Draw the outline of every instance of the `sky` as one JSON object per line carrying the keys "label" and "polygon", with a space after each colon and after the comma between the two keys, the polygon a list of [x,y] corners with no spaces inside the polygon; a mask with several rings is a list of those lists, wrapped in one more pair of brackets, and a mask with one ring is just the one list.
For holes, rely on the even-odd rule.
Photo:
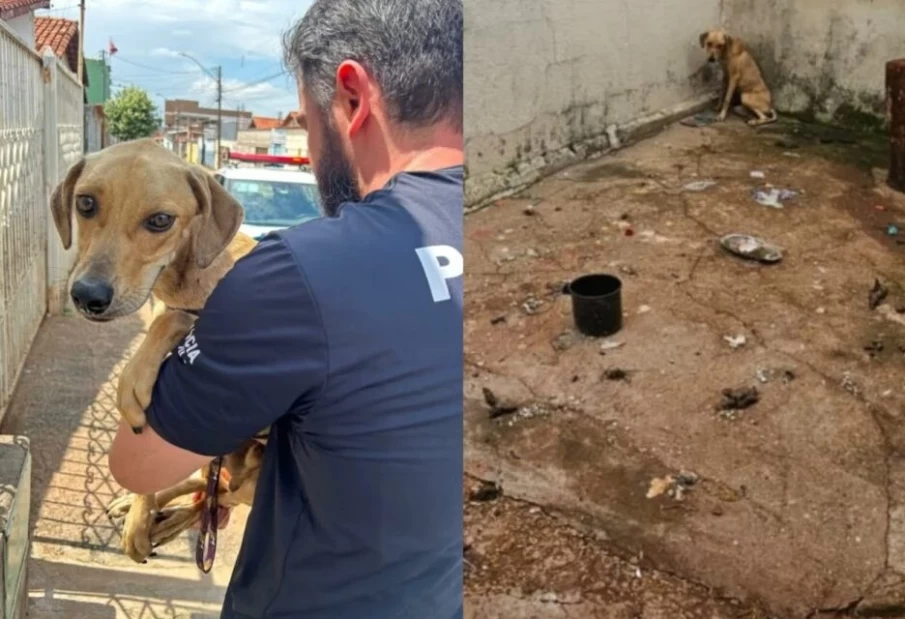
{"label": "sky", "polygon": [[[218,65],[222,67],[224,109],[246,109],[261,117],[283,115],[298,108],[298,99],[295,81],[286,73],[282,63],[281,36],[310,6],[311,0],[93,0],[86,0],[86,57],[97,58],[112,39],[118,51],[110,61],[115,93],[118,86],[136,85],[146,89],[162,112],[164,98],[198,100],[203,107],[216,107],[216,82],[196,64],[179,54],[190,54],[214,75]],[[53,0],[51,9],[36,14],[78,20],[78,0]]]}

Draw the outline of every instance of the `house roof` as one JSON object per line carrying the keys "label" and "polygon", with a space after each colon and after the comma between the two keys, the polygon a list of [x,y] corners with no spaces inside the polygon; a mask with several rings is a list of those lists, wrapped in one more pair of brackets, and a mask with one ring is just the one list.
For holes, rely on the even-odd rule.
{"label": "house roof", "polygon": [[38,9],[46,9],[50,8],[50,0],[0,0],[0,19],[5,20],[10,20],[14,18],[34,11]]}
{"label": "house roof", "polygon": [[298,111],[293,111],[288,113],[281,123],[281,127],[288,128],[297,128],[301,127],[298,119],[301,113]]}
{"label": "house roof", "polygon": [[279,118],[275,118],[258,116],[253,116],[251,123],[247,129],[273,129],[281,126],[281,121]]}
{"label": "house roof", "polygon": [[65,61],[69,69],[74,73],[78,73],[78,22],[63,18],[41,17],[34,17],[35,47],[40,53],[49,46],[56,56]]}

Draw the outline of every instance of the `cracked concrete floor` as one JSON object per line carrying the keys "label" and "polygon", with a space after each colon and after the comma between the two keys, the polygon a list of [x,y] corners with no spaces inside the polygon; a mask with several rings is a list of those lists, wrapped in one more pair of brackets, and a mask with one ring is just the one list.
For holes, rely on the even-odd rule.
{"label": "cracked concrete floor", "polygon": [[[905,599],[905,393],[901,378],[905,365],[905,293],[898,282],[903,246],[886,233],[886,224],[905,221],[905,200],[875,181],[876,144],[811,133],[807,127],[789,125],[756,134],[738,121],[696,130],[678,125],[618,153],[574,166],[517,195],[466,217],[466,469],[473,477],[499,481],[506,496],[533,504],[624,556],[643,556],[646,564],[789,618],[851,612],[898,617]],[[562,283],[582,273],[618,273],[623,280],[624,328],[603,347],[601,341],[575,335]],[[783,262],[768,266],[739,260],[720,249],[717,238],[732,231],[759,235],[786,249]],[[731,417],[715,413],[723,388],[758,388],[761,401]],[[691,471],[697,480],[679,501],[668,493],[647,499],[653,479]],[[778,210],[754,202],[751,189],[766,183],[803,192]],[[577,602],[594,592],[589,583],[567,583],[561,591],[552,583],[532,587]],[[522,408],[516,413],[491,419],[482,388]],[[891,291],[878,309],[870,310],[867,295],[878,277]],[[703,192],[682,189],[696,179],[717,181]],[[625,380],[607,380],[603,374],[614,367],[626,371]],[[742,335],[747,343],[734,350],[724,338]],[[535,545],[528,529],[515,529],[524,545]]]}
{"label": "cracked concrete floor", "polygon": [[30,438],[33,461],[31,522],[32,544],[29,562],[29,618],[38,619],[144,619],[148,617],[174,619],[216,619],[244,529],[244,509],[235,514],[228,529],[221,531],[215,567],[209,575],[202,574],[194,565],[193,540],[188,533],[159,550],[159,555],[144,565],[135,564],[121,552],[119,528],[108,521],[103,508],[123,492],[109,474],[106,455],[119,418],[114,405],[116,379],[130,353],[139,344],[148,323],[149,312],[100,326],[73,316],[46,320],[36,339],[3,422],[4,434],[24,434]]}

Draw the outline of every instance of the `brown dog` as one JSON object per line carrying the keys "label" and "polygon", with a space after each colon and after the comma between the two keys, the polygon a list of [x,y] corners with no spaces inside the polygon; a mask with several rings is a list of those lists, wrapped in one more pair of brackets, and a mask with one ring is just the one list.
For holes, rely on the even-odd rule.
{"label": "brown dog", "polygon": [[[77,259],[70,281],[71,295],[79,313],[90,320],[102,323],[137,311],[153,296],[167,307],[153,321],[142,344],[121,373],[117,391],[117,407],[134,432],[140,432],[146,423],[145,414],[162,361],[194,325],[195,315],[183,310],[200,310],[210,293],[238,258],[248,253],[256,245],[252,239],[237,232],[242,220],[242,208],[213,177],[200,167],[192,166],[149,139],[119,144],[87,156],[73,166],[51,197],[51,211],[64,248],[72,245],[72,219],[74,210],[78,229]],[[199,474],[156,495],[122,497],[107,508],[112,517],[125,516],[122,547],[134,561],[143,562],[155,547],[172,540],[199,520],[204,501],[192,501],[192,495],[206,488],[207,466]],[[251,504],[265,440],[251,440],[224,461],[231,482],[220,486],[221,505]]]}
{"label": "brown dog", "polygon": [[700,45],[707,51],[709,61],[721,63],[724,76],[724,90],[721,96],[721,105],[718,120],[725,120],[734,95],[739,91],[741,98],[741,103],[757,117],[747,121],[753,127],[777,121],[777,115],[772,105],[772,95],[763,78],[760,70],[752,55],[746,49],[742,41],[720,30],[711,30],[700,35]]}

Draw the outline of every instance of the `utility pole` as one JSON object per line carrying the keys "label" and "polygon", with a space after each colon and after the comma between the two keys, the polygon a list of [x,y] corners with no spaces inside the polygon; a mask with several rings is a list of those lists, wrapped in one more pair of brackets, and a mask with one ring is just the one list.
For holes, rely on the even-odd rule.
{"label": "utility pole", "polygon": [[85,7],[85,0],[79,0],[79,8],[80,12],[79,29],[78,62],[77,72],[78,80],[80,86],[84,85],[84,78],[83,71],[84,59]]}
{"label": "utility pole", "polygon": [[214,168],[218,170],[220,166],[221,150],[222,128],[222,66],[217,66],[217,102],[218,106],[217,129],[217,134],[216,151],[214,161]]}
{"label": "utility pole", "polygon": [[102,97],[104,104],[109,98],[109,87],[110,75],[107,66],[107,54],[106,50],[101,50],[100,53],[102,64],[103,76],[102,93]]}
{"label": "utility pole", "polygon": [[[206,74],[210,77],[215,80],[217,88],[217,152],[215,155],[215,167],[219,167],[220,161],[220,152],[222,136],[222,96],[223,92],[222,83],[222,66],[216,67],[216,74],[214,74],[196,59],[190,55],[184,52],[180,52],[180,55],[192,61]],[[203,140],[204,127],[202,123],[202,138]]]}

